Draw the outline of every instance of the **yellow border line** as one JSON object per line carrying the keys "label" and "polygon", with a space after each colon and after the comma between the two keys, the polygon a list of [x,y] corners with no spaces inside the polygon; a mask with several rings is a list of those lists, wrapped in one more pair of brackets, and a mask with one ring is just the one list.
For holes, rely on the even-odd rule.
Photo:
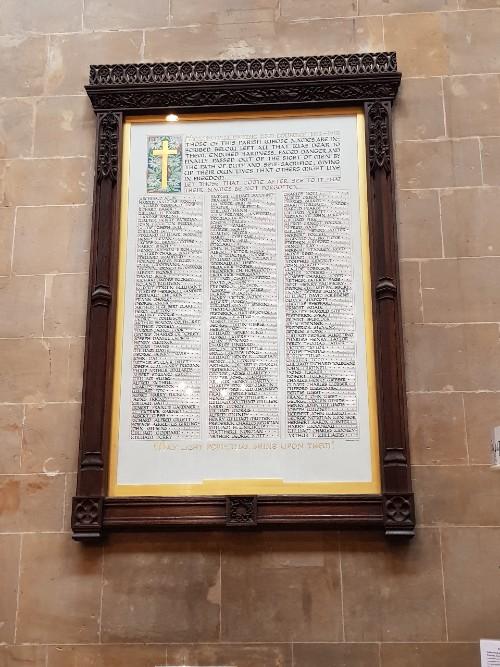
{"label": "yellow border line", "polygon": [[364,114],[357,108],[273,111],[261,113],[251,112],[240,112],[232,114],[180,115],[179,121],[231,120],[241,118],[290,117],[337,115],[356,115],[359,171],[358,178],[360,217],[366,354],[368,389],[372,482],[318,482],[290,483],[279,479],[221,480],[207,480],[194,484],[184,484],[118,485],[117,477],[118,447],[123,329],[124,324],[125,274],[127,247],[128,203],[131,125],[136,123],[165,122],[165,116],[144,116],[127,118],[123,128],[122,168],[117,295],[115,351],[113,385],[110,455],[109,495],[113,497],[134,496],[188,496],[242,494],[377,494],[381,492],[374,352],[368,222],[366,166],[365,131]]}
{"label": "yellow border line", "polygon": [[117,295],[115,341],[113,377],[110,448],[109,495],[121,495],[117,479],[118,465],[120,406],[123,334],[125,305],[125,278],[128,226],[128,207],[131,125],[128,121],[123,124],[123,140],[121,170],[120,213],[118,272],[117,281]]}
{"label": "yellow border line", "polygon": [[366,359],[368,394],[371,455],[372,484],[376,489],[371,493],[381,493],[381,477],[379,451],[379,441],[377,395],[374,342],[372,291],[368,217],[368,196],[366,162],[365,121],[363,112],[357,112],[358,174],[358,183],[361,238],[362,271],[364,306]]}

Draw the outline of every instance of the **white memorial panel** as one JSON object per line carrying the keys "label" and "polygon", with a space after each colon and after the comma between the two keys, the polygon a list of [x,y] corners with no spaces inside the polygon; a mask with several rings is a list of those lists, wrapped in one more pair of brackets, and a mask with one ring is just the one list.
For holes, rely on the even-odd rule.
{"label": "white memorial panel", "polygon": [[195,495],[216,480],[240,481],[243,493],[258,493],[258,484],[282,485],[283,493],[296,484],[332,483],[372,483],[372,407],[370,403],[366,313],[371,313],[363,282],[368,266],[363,240],[364,219],[360,205],[357,115],[350,114],[312,117],[131,123],[129,188],[126,215],[127,230],[123,274],[124,287],[117,443],[117,488],[123,485],[155,486],[155,493],[174,494],[176,485],[185,485]]}

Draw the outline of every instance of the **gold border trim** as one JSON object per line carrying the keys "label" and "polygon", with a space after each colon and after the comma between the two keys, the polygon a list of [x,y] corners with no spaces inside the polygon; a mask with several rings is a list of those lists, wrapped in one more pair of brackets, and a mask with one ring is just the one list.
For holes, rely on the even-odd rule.
{"label": "gold border trim", "polygon": [[162,497],[246,494],[251,495],[289,495],[333,494],[346,495],[381,493],[378,422],[375,369],[368,219],[365,132],[364,113],[357,108],[297,110],[203,114],[181,114],[178,121],[231,120],[241,118],[293,117],[339,115],[355,115],[357,123],[358,180],[360,221],[365,334],[369,411],[372,480],[368,482],[285,482],[281,479],[221,480],[207,480],[194,484],[119,485],[117,481],[121,375],[125,293],[125,269],[126,265],[131,126],[137,123],[165,122],[166,116],[156,116],[126,117],[123,129],[123,144],[121,168],[120,217],[115,346],[112,403],[110,454],[109,497],[157,496]]}
{"label": "gold border trim", "polygon": [[123,140],[121,166],[120,202],[118,258],[117,296],[114,359],[111,416],[110,458],[109,485],[108,492],[110,496],[129,495],[122,493],[117,479],[118,469],[120,402],[123,333],[125,305],[125,277],[127,246],[128,224],[129,165],[130,161],[131,123],[126,121],[123,125]]}

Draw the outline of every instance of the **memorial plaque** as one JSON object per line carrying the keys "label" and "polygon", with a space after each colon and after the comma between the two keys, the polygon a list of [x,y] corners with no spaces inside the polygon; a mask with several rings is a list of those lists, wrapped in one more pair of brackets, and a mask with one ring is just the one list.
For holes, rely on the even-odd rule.
{"label": "memorial plaque", "polygon": [[73,508],[73,528],[76,539],[96,538],[112,527],[182,526],[329,525],[384,526],[387,534],[412,535],[414,516],[409,474],[391,160],[390,112],[399,82],[394,53],[314,58],[94,67],[87,90],[99,117],[93,244],[78,489]]}

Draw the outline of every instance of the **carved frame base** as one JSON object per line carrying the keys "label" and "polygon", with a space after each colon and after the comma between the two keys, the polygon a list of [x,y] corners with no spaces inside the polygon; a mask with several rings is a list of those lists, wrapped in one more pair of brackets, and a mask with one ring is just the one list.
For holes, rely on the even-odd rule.
{"label": "carved frame base", "polygon": [[86,497],[74,496],[72,504],[72,520],[71,524],[73,533],[73,539],[80,541],[91,541],[100,540],[104,535],[103,527],[104,519],[104,497]]}
{"label": "carved frame base", "polygon": [[[152,497],[94,498],[75,498],[73,508],[73,536],[76,540],[93,542],[102,538],[111,530],[154,529],[174,530],[182,528],[205,529],[232,528],[237,529],[302,528],[326,528],[333,529],[354,526],[358,528],[383,529],[388,537],[411,538],[414,533],[413,494],[406,495],[326,496],[236,496],[160,498]],[[398,505],[400,498],[404,503]]]}
{"label": "carved frame base", "polygon": [[415,512],[414,497],[412,493],[408,494],[386,494],[384,496],[384,520],[385,536],[393,538],[410,538],[414,536],[415,532]]}

